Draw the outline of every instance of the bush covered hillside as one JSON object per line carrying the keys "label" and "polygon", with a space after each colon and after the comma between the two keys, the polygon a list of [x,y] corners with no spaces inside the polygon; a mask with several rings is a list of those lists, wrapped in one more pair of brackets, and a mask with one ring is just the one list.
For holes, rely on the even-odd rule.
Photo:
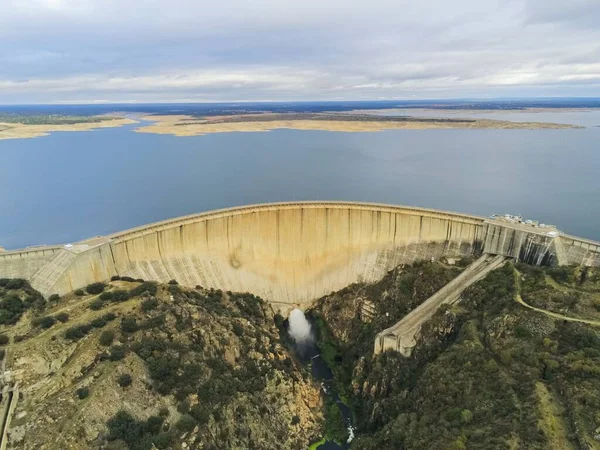
{"label": "bush covered hillside", "polygon": [[174,283],[162,285],[134,280],[113,279],[109,284],[94,285],[58,300],[36,316],[45,318],[37,323],[24,316],[16,323],[4,325],[2,330],[10,342],[7,365],[19,380],[23,397],[12,420],[10,435],[10,448],[45,449],[78,449],[97,448],[142,450],[175,448],[232,449],[306,449],[311,441],[319,439],[323,423],[320,389],[293,360],[281,343],[272,312],[262,299],[251,295],[183,288]]}
{"label": "bush covered hillside", "polygon": [[[396,310],[412,308],[430,293],[431,276],[436,279],[444,278],[450,269],[437,264],[420,264],[391,272],[382,282],[369,286],[357,285],[322,299],[314,312],[321,324],[321,346],[336,364],[334,370],[337,380],[356,416],[359,435],[351,448],[372,450],[399,449],[579,449],[600,448],[600,327],[594,325],[600,293],[598,269],[563,268],[555,270],[508,264],[466,290],[460,303],[442,310],[425,326],[413,356],[408,359],[390,351],[372,359],[372,348],[365,345],[364,338],[373,336],[384,324],[373,326],[376,322],[361,316],[360,302],[371,301],[381,313],[396,314]],[[521,305],[518,300],[545,307],[567,318],[592,317],[592,324],[557,318]]]}

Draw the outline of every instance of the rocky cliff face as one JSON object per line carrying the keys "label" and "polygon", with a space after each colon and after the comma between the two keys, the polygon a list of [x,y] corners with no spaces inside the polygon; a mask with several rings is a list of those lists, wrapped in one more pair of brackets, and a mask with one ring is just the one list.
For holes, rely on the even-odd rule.
{"label": "rocky cliff face", "polygon": [[28,311],[17,325],[5,326],[4,331],[11,339],[6,363],[20,383],[22,395],[10,428],[10,447],[28,449],[76,449],[101,448],[146,450],[152,448],[257,449],[304,449],[320,436],[322,421],[322,402],[319,389],[293,360],[281,343],[271,310],[262,300],[251,295],[182,288],[176,285],[160,285],[113,281],[102,294],[65,297],[42,313],[42,317],[61,317],[65,322],[48,320],[43,326]]}
{"label": "rocky cliff face", "polygon": [[[414,266],[391,272],[381,283],[369,286],[355,286],[321,300],[314,312],[321,324],[321,347],[331,355],[337,380],[355,414],[359,434],[352,447],[365,450],[420,449],[504,449],[509,448],[546,449],[597,449],[600,441],[600,422],[597,412],[600,407],[600,334],[597,329],[600,293],[596,270],[576,268],[541,268],[520,264],[507,264],[464,291],[460,303],[442,307],[423,327],[415,352],[409,359],[389,351],[373,357],[370,347],[364,347],[361,341],[385,323],[363,321],[356,303],[365,296],[381,311],[390,312],[390,316],[419,302],[434,279],[442,279],[447,268]],[[540,309],[534,311],[518,303],[520,298],[554,310]],[[385,298],[393,298],[399,305],[395,311],[385,303]]]}

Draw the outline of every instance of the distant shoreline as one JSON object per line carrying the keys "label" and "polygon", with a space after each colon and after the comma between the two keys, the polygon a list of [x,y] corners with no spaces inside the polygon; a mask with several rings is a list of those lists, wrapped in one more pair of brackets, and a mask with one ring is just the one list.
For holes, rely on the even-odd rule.
{"label": "distant shoreline", "polygon": [[202,118],[182,115],[166,115],[146,116],[142,119],[153,123],[133,130],[140,133],[167,134],[178,136],[193,136],[217,133],[234,132],[261,132],[279,129],[312,130],[343,132],[373,132],[394,129],[510,129],[573,129],[582,127],[574,125],[539,122],[517,122],[483,119],[470,119],[426,118],[405,116],[399,117],[377,117],[365,114],[358,119],[355,114],[342,113],[306,114],[307,118],[302,117],[306,113],[278,114],[247,114],[227,116],[215,116]]}
{"label": "distant shoreline", "polygon": [[[96,129],[118,127],[126,125],[139,123],[138,121],[122,117],[124,118],[112,118],[95,122],[85,122],[69,124],[32,124],[0,122],[0,140],[15,139],[32,138],[46,136],[53,132],[89,131]],[[94,116],[98,118],[103,116]]]}
{"label": "distant shoreline", "polygon": [[[510,112],[515,114],[523,112],[563,112],[583,109],[528,108],[517,110],[486,110],[410,108],[392,108],[388,109],[358,110],[342,112],[303,112],[281,113],[265,112],[210,116],[174,115],[148,115],[140,114],[140,120],[151,122],[132,130],[139,133],[160,134],[179,136],[195,136],[218,133],[237,132],[263,132],[279,129],[312,130],[339,132],[373,132],[398,129],[414,130],[427,129],[574,129],[583,127],[575,125],[543,122],[518,122],[480,118],[460,118],[461,114],[483,114],[497,112]],[[79,123],[42,123],[0,122],[0,140],[31,138],[45,136],[53,132],[88,131],[96,129],[118,127],[141,122],[127,117],[115,117],[114,113],[111,117],[103,116],[89,116],[102,120],[86,121]],[[412,112],[424,112],[451,114],[457,117],[427,117],[411,116]],[[381,112],[399,113],[393,116],[375,116]],[[587,107],[585,111],[593,110]]]}

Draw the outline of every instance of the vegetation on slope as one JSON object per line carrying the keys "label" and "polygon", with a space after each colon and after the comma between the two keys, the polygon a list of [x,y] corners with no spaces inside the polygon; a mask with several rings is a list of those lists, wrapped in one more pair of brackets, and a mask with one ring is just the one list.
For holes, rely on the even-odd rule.
{"label": "vegetation on slope", "polygon": [[[524,298],[544,297],[559,286],[566,297],[582,289],[580,269],[542,269],[519,265],[519,273],[510,264],[489,274],[487,278],[467,289],[458,306],[442,308],[425,326],[413,357],[405,358],[391,351],[371,359],[371,348],[363,347],[364,325],[352,304],[359,294],[348,295],[344,304],[334,295],[322,299],[316,312],[330,330],[329,337],[339,363],[335,372],[349,393],[349,400],[355,414],[360,434],[351,448],[366,449],[418,449],[595,448],[600,444],[600,339],[597,328],[585,324],[559,320],[544,314],[526,309],[514,300],[520,288]],[[389,286],[381,295],[387,296],[401,285],[402,274],[391,273],[380,283]],[[598,272],[587,268],[583,287],[592,297],[600,292],[593,283]],[[404,269],[404,276],[411,278],[423,270],[423,265]],[[342,318],[349,331],[346,336],[336,332],[335,327],[342,325]],[[421,298],[420,287],[413,285],[412,298]],[[355,345],[362,349],[360,355],[350,350]],[[406,303],[406,297],[400,296],[398,300]]]}
{"label": "vegetation on slope", "polygon": [[[320,436],[323,423],[320,390],[295,363],[282,345],[272,312],[262,299],[249,294],[183,288],[174,283],[163,285],[133,281],[114,280],[92,295],[67,296],[45,314],[55,316],[60,309],[69,309],[69,323],[57,321],[48,329],[32,328],[23,340],[10,348],[8,367],[17,368],[24,398],[20,403],[11,427],[12,448],[96,448],[140,450],[178,448],[184,444],[190,448],[219,449],[223,448],[304,449]],[[101,310],[90,309],[88,305],[104,296]],[[125,291],[127,295],[106,295]]]}

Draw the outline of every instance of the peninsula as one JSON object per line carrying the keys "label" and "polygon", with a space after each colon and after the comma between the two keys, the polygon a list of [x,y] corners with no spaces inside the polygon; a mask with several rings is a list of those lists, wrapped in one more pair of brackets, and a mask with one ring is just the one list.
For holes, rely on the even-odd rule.
{"label": "peninsula", "polygon": [[136,121],[128,118],[115,116],[79,116],[45,115],[22,115],[0,114],[0,140],[11,139],[31,138],[45,136],[52,132],[61,131],[88,131],[101,128],[118,127],[125,125],[138,123]]}
{"label": "peninsula", "polygon": [[144,120],[152,121],[152,124],[138,128],[134,131],[142,133],[170,134],[177,136],[192,136],[228,132],[255,132],[279,129],[314,130],[346,132],[372,132],[390,129],[430,129],[467,128],[490,129],[553,129],[580,128],[572,125],[538,122],[517,122],[483,119],[441,118],[429,118],[405,116],[375,116],[371,114],[309,113],[266,113],[259,113],[197,117],[186,115],[153,115],[144,117]]}

